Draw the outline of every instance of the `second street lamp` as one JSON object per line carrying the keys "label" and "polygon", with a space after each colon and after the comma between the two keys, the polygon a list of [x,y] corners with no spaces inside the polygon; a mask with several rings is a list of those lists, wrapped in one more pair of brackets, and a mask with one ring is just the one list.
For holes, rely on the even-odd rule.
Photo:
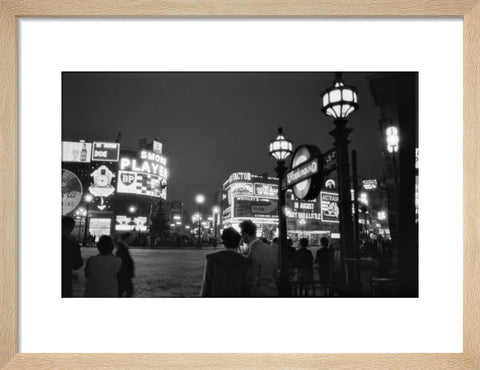
{"label": "second street lamp", "polygon": [[198,215],[199,213],[198,220],[198,236],[197,247],[200,248],[201,248],[201,222],[200,224],[201,216],[201,204],[204,203],[205,199],[205,196],[202,194],[198,194],[195,199],[198,205]]}
{"label": "second street lamp", "polygon": [[358,103],[358,94],[355,88],[345,86],[341,73],[337,73],[333,87],[326,90],[322,95],[323,106],[322,111],[325,115],[333,117],[335,128],[329,133],[335,140],[334,144],[337,158],[337,172],[339,193],[340,209],[340,229],[343,260],[345,261],[345,277],[348,290],[348,294],[353,295],[358,283],[356,277],[357,262],[354,239],[350,185],[348,137],[352,129],[346,127],[347,121],[347,116],[359,108]]}
{"label": "second street lamp", "polygon": [[218,224],[217,217],[219,217],[220,209],[217,205],[212,208],[213,218],[214,236],[215,240],[214,244],[216,247],[217,243],[217,232]]}
{"label": "second street lamp", "polygon": [[90,204],[93,200],[93,195],[89,193],[84,196],[84,200],[86,203],[85,223],[84,237],[83,246],[85,246],[88,244],[87,239],[88,235],[87,235],[89,227],[89,208]]}
{"label": "second street lamp", "polygon": [[276,139],[269,144],[269,154],[276,159],[277,165],[276,170],[278,178],[278,207],[279,229],[280,269],[279,296],[290,296],[291,293],[289,285],[287,251],[287,228],[285,210],[285,200],[286,190],[283,185],[283,181],[286,170],[285,161],[293,152],[293,147],[292,142],[283,136],[282,128],[277,129],[279,133]]}

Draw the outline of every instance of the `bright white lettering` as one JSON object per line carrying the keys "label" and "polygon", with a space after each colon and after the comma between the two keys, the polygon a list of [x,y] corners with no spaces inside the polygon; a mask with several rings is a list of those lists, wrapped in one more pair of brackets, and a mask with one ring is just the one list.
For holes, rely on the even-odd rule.
{"label": "bright white lettering", "polygon": [[121,158],[120,165],[120,169],[123,170],[129,166],[130,166],[131,162],[128,158]]}

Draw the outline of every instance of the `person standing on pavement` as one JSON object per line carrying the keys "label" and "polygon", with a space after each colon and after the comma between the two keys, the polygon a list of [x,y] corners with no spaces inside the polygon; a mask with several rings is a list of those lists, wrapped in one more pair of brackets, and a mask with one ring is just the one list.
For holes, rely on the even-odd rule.
{"label": "person standing on pavement", "polygon": [[320,241],[321,247],[316,254],[315,263],[317,263],[320,282],[323,285],[327,284],[330,274],[330,263],[332,251],[332,248],[329,247],[329,241],[326,237],[322,237]]}
{"label": "person standing on pavement", "polygon": [[116,257],[112,254],[114,247],[114,243],[111,237],[106,235],[102,235],[97,244],[99,254],[88,258],[84,271],[86,279],[85,297],[118,297],[118,286],[117,275],[120,270],[121,264],[120,258]]}
{"label": "person standing on pavement", "polygon": [[84,264],[81,256],[80,245],[74,241],[71,234],[75,225],[75,221],[72,217],[64,216],[62,218],[62,298],[72,297],[72,270],[78,270]]}
{"label": "person standing on pavement", "polygon": [[120,239],[117,243],[117,250],[115,255],[121,259],[121,266],[120,270],[118,274],[118,284],[119,288],[118,297],[132,297],[134,292],[132,280],[134,276],[134,263],[129,251],[129,247],[133,240],[133,234],[128,232],[121,235]]}
{"label": "person standing on pavement", "polygon": [[250,270],[251,284],[251,296],[264,297],[277,296],[277,288],[275,282],[277,267],[276,259],[273,256],[271,248],[256,237],[257,226],[250,220],[246,220],[240,223],[241,234],[244,242],[248,244],[248,253],[247,257],[251,262]]}
{"label": "person standing on pavement", "polygon": [[203,297],[248,297],[250,293],[249,277],[248,277],[250,261],[243,255],[238,252],[241,235],[234,229],[230,227],[223,230],[221,237],[226,249],[206,256],[206,263],[200,296]]}

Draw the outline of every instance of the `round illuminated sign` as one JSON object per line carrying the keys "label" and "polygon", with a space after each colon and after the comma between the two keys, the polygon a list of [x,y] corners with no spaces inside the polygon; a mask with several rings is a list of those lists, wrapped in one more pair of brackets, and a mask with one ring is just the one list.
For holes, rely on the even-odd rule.
{"label": "round illuminated sign", "polygon": [[82,199],[83,189],[80,179],[72,172],[68,170],[62,169],[62,215],[66,215],[73,211],[80,203]]}
{"label": "round illuminated sign", "polygon": [[295,178],[305,178],[305,179],[293,185],[292,188],[295,195],[298,199],[307,200],[311,200],[316,198],[320,191],[322,183],[321,157],[321,153],[318,147],[314,145],[302,145],[296,149],[291,162],[291,169],[288,175],[294,181]]}

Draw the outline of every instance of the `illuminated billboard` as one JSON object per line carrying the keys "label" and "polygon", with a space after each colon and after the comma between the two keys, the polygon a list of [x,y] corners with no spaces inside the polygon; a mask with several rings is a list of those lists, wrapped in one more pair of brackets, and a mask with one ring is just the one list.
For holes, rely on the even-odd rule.
{"label": "illuminated billboard", "polygon": [[254,195],[257,196],[268,197],[277,198],[278,196],[278,185],[273,184],[255,183],[254,186]]}
{"label": "illuminated billboard", "polygon": [[235,198],[234,200],[233,213],[234,211],[233,217],[254,218],[274,218],[278,217],[278,206],[277,201],[272,199],[252,197],[253,198]]}
{"label": "illuminated billboard", "polygon": [[83,188],[80,179],[72,172],[68,170],[62,169],[62,215],[66,215],[73,211],[80,203],[82,199],[83,192]]}
{"label": "illuminated billboard", "polygon": [[136,217],[130,217],[123,215],[116,216],[115,229],[117,231],[136,231],[147,232],[147,217],[142,216]]}
{"label": "illuminated billboard", "polygon": [[162,187],[162,179],[158,176],[146,173],[127,171],[118,171],[117,190],[118,193],[127,193],[159,197],[166,199],[166,189]]}
{"label": "illuminated billboard", "polygon": [[166,199],[167,172],[166,161],[166,157],[154,152],[146,150],[141,150],[136,158],[125,156],[121,156],[119,164],[119,169],[117,183],[117,191],[120,193],[128,193],[158,197]]}
{"label": "illuminated billboard", "polygon": [[64,141],[62,144],[62,162],[82,162],[87,163],[91,161],[92,144],[84,142],[68,142]]}
{"label": "illuminated billboard", "polygon": [[120,144],[116,143],[112,143],[94,142],[92,152],[92,161],[118,162],[120,149]]}
{"label": "illuminated billboard", "polygon": [[338,193],[326,192],[320,192],[321,218],[322,222],[339,222],[339,209],[338,205],[339,201],[339,197]]}

